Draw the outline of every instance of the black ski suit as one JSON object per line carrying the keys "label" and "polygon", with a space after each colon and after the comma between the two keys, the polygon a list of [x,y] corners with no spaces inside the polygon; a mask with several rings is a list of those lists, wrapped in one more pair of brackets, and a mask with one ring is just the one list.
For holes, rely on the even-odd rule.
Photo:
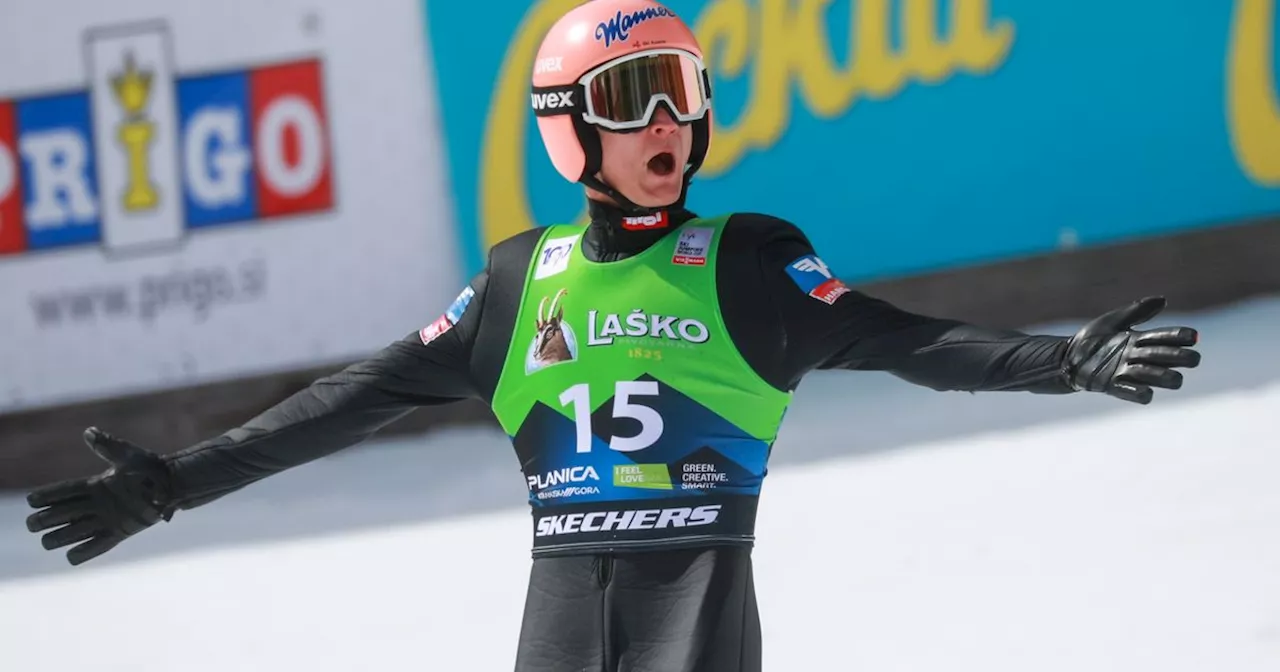
{"label": "black ski suit", "polygon": [[[1073,391],[1061,372],[1068,339],[991,329],[913,314],[853,290],[829,305],[800,292],[784,270],[789,262],[815,252],[799,228],[777,218],[754,214],[735,214],[721,240],[717,273],[722,313],[731,339],[753,370],[779,390],[792,390],[813,369],[879,370],[936,390],[1015,390],[1059,394]],[[760,624],[754,593],[750,544],[731,544],[673,550],[617,552],[534,558],[516,667],[519,672],[565,671],[750,672],[761,668]],[[513,237],[492,249],[487,268],[469,283],[475,297],[457,322],[426,345],[416,331],[364,361],[319,381],[241,427],[180,452],[169,460],[179,509],[199,506],[272,474],[358,443],[414,408],[472,398],[491,402],[510,342],[523,285],[539,232],[533,229]],[[592,221],[582,237],[583,252],[594,261],[617,261],[639,252],[695,216],[686,210],[672,211],[667,228],[634,231],[621,228],[621,212],[592,202]]]}

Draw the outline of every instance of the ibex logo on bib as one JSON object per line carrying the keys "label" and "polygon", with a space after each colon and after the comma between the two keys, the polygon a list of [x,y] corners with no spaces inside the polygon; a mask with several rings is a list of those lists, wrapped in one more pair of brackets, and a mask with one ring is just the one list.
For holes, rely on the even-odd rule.
{"label": "ibex logo on bib", "polygon": [[550,301],[550,307],[546,306],[549,298],[544,296],[539,304],[536,322],[536,332],[526,356],[526,375],[550,366],[577,360],[578,346],[575,335],[570,325],[564,321],[564,308],[561,301],[568,291],[561,288]]}

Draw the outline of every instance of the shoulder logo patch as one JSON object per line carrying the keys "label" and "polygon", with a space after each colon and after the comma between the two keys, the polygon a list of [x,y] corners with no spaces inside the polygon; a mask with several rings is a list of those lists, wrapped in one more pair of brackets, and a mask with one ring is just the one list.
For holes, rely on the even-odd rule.
{"label": "shoulder logo patch", "polygon": [[468,285],[456,298],[443,315],[438,318],[431,324],[423,328],[419,332],[420,339],[424,345],[428,344],[450,329],[461,319],[474,295],[474,289]]}
{"label": "shoulder logo patch", "polygon": [[842,281],[834,277],[825,263],[818,256],[810,254],[801,257],[790,263],[786,269],[788,274],[800,289],[810,296],[831,305],[841,296],[851,291]]}

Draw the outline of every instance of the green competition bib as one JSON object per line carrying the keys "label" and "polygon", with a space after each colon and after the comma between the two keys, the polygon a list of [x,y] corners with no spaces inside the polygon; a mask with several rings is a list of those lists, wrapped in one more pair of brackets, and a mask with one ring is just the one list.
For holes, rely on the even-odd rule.
{"label": "green competition bib", "polygon": [[792,395],[770,386],[753,371],[730,340],[721,315],[716,284],[716,251],[727,217],[689,221],[640,254],[622,261],[598,263],[586,259],[579,244],[583,226],[548,226],[537,248],[525,284],[513,337],[492,403],[496,416],[513,443],[528,484],[533,517],[534,555],[699,544],[715,541],[749,543],[753,538],[756,506],[771,447]]}

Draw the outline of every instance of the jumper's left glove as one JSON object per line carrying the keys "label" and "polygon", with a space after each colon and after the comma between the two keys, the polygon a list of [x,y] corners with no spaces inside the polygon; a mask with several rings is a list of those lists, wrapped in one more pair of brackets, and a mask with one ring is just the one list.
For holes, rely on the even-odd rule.
{"label": "jumper's left glove", "polygon": [[1147,404],[1153,399],[1153,387],[1177,390],[1182,386],[1183,376],[1175,367],[1194,368],[1200,363],[1201,353],[1190,348],[1198,343],[1198,331],[1188,327],[1164,327],[1143,331],[1134,330],[1133,326],[1150,320],[1165,308],[1166,300],[1162,297],[1147,297],[1128,306],[1111,311],[1086,324],[1070,339],[1064,363],[1064,374],[1071,385],[1077,390],[1100,392],[1134,403]]}

